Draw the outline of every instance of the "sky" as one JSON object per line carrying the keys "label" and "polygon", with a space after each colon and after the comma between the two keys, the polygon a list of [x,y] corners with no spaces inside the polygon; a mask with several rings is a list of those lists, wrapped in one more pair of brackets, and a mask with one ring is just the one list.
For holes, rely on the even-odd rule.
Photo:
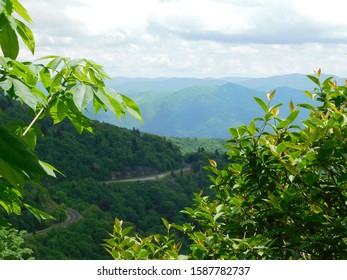
{"label": "sky", "polygon": [[107,73],[112,76],[143,77],[179,77],[216,78],[236,76],[251,77],[261,77],[294,73],[311,74],[320,67],[324,73],[347,77],[347,18],[345,13],[347,4],[344,0],[163,0],[21,0],[22,4],[26,7],[34,21],[30,27],[34,32],[36,43],[35,57],[22,47],[19,59],[30,60],[52,54],[73,58],[88,58],[104,66]]}

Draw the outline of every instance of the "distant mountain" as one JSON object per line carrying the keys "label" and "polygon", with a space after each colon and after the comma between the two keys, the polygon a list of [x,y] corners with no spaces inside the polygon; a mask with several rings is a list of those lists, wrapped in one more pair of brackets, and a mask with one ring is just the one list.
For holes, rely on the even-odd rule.
{"label": "distant mountain", "polygon": [[153,78],[155,79],[147,78],[129,78],[122,77],[116,78],[108,82],[108,86],[117,89],[118,92],[125,93],[148,92],[148,91],[163,92],[172,92],[181,90],[188,87],[201,86],[213,86],[225,84],[230,80],[226,79],[214,79],[210,78],[208,79],[186,78]]}
{"label": "distant mountain", "polygon": [[[238,84],[250,88],[263,91],[269,91],[283,86],[301,90],[310,90],[316,86],[311,80],[307,78],[307,75],[294,73],[296,74],[281,75],[262,78],[251,78],[243,80],[236,82]],[[325,79],[329,77],[334,77],[340,84],[344,80],[340,78],[333,75],[322,74],[320,79]]]}
{"label": "distant mountain", "polygon": [[[105,113],[97,114],[96,119],[129,128],[136,127],[143,131],[165,136],[223,138],[229,138],[228,128],[248,123],[255,117],[262,116],[262,111],[252,96],[266,98],[266,92],[276,89],[276,95],[271,104],[283,103],[280,109],[280,117],[289,114],[289,103],[291,99],[294,104],[312,102],[301,90],[312,90],[315,86],[313,82],[303,74],[291,74],[264,78],[230,77],[215,79],[171,78],[159,78],[155,79],[143,78],[119,78],[109,84],[114,89],[127,95],[134,99],[140,107],[144,120],[144,126],[129,117],[120,121],[114,118],[113,114]],[[339,83],[343,82],[342,78],[335,77]],[[299,119],[306,115],[304,110],[300,115]],[[322,74],[322,79],[330,76]]]}

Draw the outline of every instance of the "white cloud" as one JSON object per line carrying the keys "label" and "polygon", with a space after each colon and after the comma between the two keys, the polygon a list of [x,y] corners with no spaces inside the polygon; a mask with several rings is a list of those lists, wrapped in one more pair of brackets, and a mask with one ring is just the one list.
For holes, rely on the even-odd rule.
{"label": "white cloud", "polygon": [[[87,57],[104,65],[107,71],[113,75],[138,76],[211,76],[215,77],[236,75],[253,76],[263,76],[294,72],[310,72],[322,66],[323,71],[344,76],[346,72],[347,34],[347,19],[341,6],[342,1],[334,0],[327,1],[315,0],[188,0],[67,0],[22,0],[23,4],[27,7],[34,20],[33,28],[37,42],[37,57],[50,54],[74,57]],[[20,57],[30,58],[29,53],[25,50]]]}

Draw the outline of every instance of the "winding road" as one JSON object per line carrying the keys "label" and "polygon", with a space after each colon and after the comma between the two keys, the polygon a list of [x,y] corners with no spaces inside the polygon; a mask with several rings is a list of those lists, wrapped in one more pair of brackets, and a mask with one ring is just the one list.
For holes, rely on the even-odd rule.
{"label": "winding road", "polygon": [[67,227],[78,220],[78,219],[82,218],[81,214],[80,214],[75,210],[71,208],[67,208],[66,211],[67,211],[68,217],[65,221],[61,223],[47,228],[39,231],[36,231],[35,234],[41,234],[46,233],[56,227],[60,227],[65,228]]}
{"label": "winding road", "polygon": [[58,225],[64,228],[68,227],[71,224],[75,222],[82,217],[81,214],[80,214],[75,210],[71,208],[68,208],[66,209],[69,216],[69,218],[67,220],[60,224]]}
{"label": "winding road", "polygon": [[118,179],[106,181],[103,183],[108,184],[110,184],[128,182],[135,182],[140,181],[140,182],[144,181],[155,180],[163,178],[168,176],[172,174],[172,173],[176,174],[181,172],[181,171],[183,172],[191,170],[191,166],[190,168],[189,166],[184,168],[170,171],[165,172],[153,175],[138,177],[116,180]]}
{"label": "winding road", "polygon": [[[153,175],[148,176],[138,177],[126,179],[116,180],[112,180],[104,182],[106,184],[110,184],[128,182],[135,182],[140,181],[138,182],[161,179],[168,176],[174,173],[175,174],[191,170],[191,169],[190,165],[186,167],[181,169],[169,171]],[[68,216],[67,220],[59,224],[55,225],[39,231],[36,231],[35,234],[41,234],[46,233],[53,229],[54,228],[59,227],[66,228],[77,221],[81,218],[82,218],[82,215],[75,210],[71,208],[66,208],[66,209]]]}

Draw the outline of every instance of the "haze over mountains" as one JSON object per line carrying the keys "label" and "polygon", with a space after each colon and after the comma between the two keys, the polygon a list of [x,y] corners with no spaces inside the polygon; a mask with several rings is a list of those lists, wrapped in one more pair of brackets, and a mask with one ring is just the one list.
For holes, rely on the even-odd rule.
{"label": "haze over mountains", "polygon": [[[131,128],[135,127],[143,131],[165,136],[192,137],[229,138],[228,128],[250,123],[253,118],[262,116],[262,111],[258,104],[254,101],[253,96],[266,98],[266,92],[276,89],[276,95],[271,104],[283,103],[280,112],[280,117],[289,112],[289,103],[291,99],[295,104],[312,102],[301,90],[307,90],[312,91],[316,85],[305,75],[301,74],[291,74],[264,78],[231,77],[218,79],[174,78],[129,78],[121,77],[111,81],[108,86],[134,99],[140,107],[144,121],[143,125],[130,117],[118,121],[111,113],[99,113],[95,118],[101,121],[108,122],[123,127]],[[334,77],[340,83],[344,81],[340,78]],[[321,80],[331,76],[322,75]]]}

